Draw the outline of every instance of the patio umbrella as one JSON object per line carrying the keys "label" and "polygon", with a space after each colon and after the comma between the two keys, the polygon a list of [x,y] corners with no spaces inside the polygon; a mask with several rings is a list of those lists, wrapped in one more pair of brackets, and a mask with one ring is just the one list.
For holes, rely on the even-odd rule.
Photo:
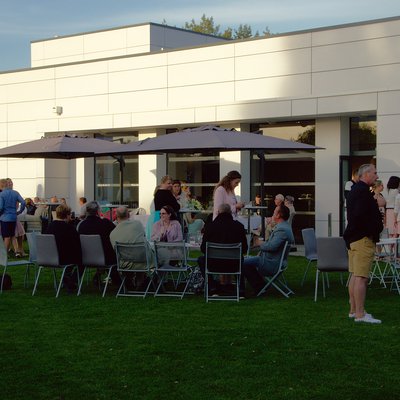
{"label": "patio umbrella", "polygon": [[[51,137],[43,137],[39,139],[14,145],[0,149],[0,157],[19,158],[33,158],[56,159],[71,159],[93,157],[96,155],[96,151],[100,151],[107,155],[111,154],[119,150],[122,145],[105,140],[89,137],[85,137],[73,135],[62,135]],[[123,168],[124,162],[121,156],[115,155],[114,157],[119,162],[120,174],[121,196],[120,200],[123,204],[123,192],[122,188],[123,176]]]}
{"label": "patio umbrella", "polygon": [[97,150],[107,154],[118,150],[122,145],[105,140],[87,137],[82,137],[66,135],[52,137],[43,137],[39,139],[14,145],[0,149],[0,157],[29,158],[62,159],[73,159],[85,157],[94,157]]}
{"label": "patio umbrella", "polygon": [[[196,152],[219,151],[252,150],[261,151],[265,153],[283,153],[317,149],[317,147],[293,141],[263,135],[258,132],[254,133],[239,131],[211,126],[207,125],[191,129],[186,129],[180,132],[169,134],[134,142],[121,146],[114,154],[143,154],[166,153],[170,152],[177,153],[192,153],[195,149]],[[96,154],[107,154],[101,150]]]}
{"label": "patio umbrella", "polygon": [[[226,151],[249,150],[256,151],[257,155],[260,159],[260,183],[261,181],[260,193],[262,201],[264,201],[264,157],[265,153],[286,153],[315,150],[321,148],[293,141],[262,135],[260,131],[254,133],[239,131],[232,129],[226,129],[211,125],[206,125],[200,127],[189,129],[174,133],[146,139],[141,141],[132,142],[123,146],[113,154],[142,154],[173,153],[186,153],[216,151]],[[101,151],[96,154],[105,154]]]}

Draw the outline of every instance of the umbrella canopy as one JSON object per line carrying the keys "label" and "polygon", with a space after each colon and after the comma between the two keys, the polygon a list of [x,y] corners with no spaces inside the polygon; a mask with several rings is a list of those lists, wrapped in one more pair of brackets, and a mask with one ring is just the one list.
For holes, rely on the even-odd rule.
{"label": "umbrella canopy", "polygon": [[31,158],[62,159],[73,159],[85,157],[94,157],[96,152],[102,152],[105,154],[116,152],[120,149],[122,145],[108,141],[94,138],[64,135],[55,137],[45,137],[35,140],[18,144],[0,149],[0,157]]}
{"label": "umbrella canopy", "polygon": [[[318,149],[318,147],[288,140],[281,139],[260,134],[221,128],[214,126],[203,126],[198,128],[188,129],[178,132],[127,144],[122,146],[112,154],[133,154],[166,153],[170,152],[177,153],[186,153],[214,151],[257,150],[269,153],[277,153]],[[100,150],[96,155],[106,154]]]}

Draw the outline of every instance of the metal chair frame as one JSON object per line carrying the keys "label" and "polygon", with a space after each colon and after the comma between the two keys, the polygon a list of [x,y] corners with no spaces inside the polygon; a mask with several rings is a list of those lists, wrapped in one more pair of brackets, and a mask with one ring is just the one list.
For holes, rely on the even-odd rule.
{"label": "metal chair frame", "polygon": [[[66,269],[71,266],[76,267],[74,264],[70,264],[60,265],[58,251],[54,234],[36,234],[36,244],[37,266],[37,271],[34,288],[33,287],[32,296],[35,294],[39,280],[41,272],[43,268],[51,268],[53,272],[53,281],[54,287],[56,291],[56,298],[58,297],[62,286],[65,273]],[[60,279],[58,284],[56,271],[61,269],[61,274]],[[78,270],[78,284],[80,279]]]}
{"label": "metal chair frame", "polygon": [[[205,294],[206,302],[213,301],[235,301],[239,302],[240,298],[239,291],[240,293],[240,285],[242,262],[242,244],[240,243],[226,244],[210,242],[206,242],[205,265]],[[210,275],[221,275],[234,276],[236,279],[236,295],[220,295],[216,297],[210,296],[209,293],[208,279]],[[225,260],[237,261],[237,271],[227,272],[223,269],[219,269],[215,264],[216,260],[224,261]]]}
{"label": "metal chair frame", "polygon": [[[117,271],[122,273],[122,281],[116,296],[133,296],[145,298],[148,293],[155,293],[153,292],[149,292],[150,286],[153,285],[154,290],[156,289],[153,281],[154,275],[154,268],[152,262],[152,258],[151,249],[149,244],[147,241],[142,243],[124,243],[116,242],[115,248],[117,259]],[[126,274],[131,273],[136,273],[138,272],[145,273],[149,279],[149,281],[146,287],[143,291],[137,290],[127,290],[126,285],[125,287]]]}
{"label": "metal chair frame", "polygon": [[301,282],[301,286],[303,286],[304,282],[310,266],[312,262],[316,262],[318,258],[317,251],[317,245],[315,232],[314,228],[306,228],[301,230],[304,245],[305,253],[305,257],[307,258],[308,262]]}
{"label": "metal chair frame", "polygon": [[280,292],[280,293],[287,298],[294,293],[288,286],[285,278],[284,273],[288,265],[287,261],[291,246],[287,240],[282,248],[279,266],[275,274],[271,276],[265,275],[264,278],[266,282],[263,288],[258,292],[257,296],[262,295],[268,288],[272,286]]}
{"label": "metal chair frame", "polygon": [[78,295],[81,295],[82,285],[86,271],[92,268],[101,269],[105,269],[107,272],[105,283],[102,293],[102,297],[104,297],[106,293],[110,279],[111,272],[112,268],[116,266],[116,264],[106,264],[104,251],[100,235],[87,235],[81,234],[80,238],[82,254],[82,259],[83,271],[78,290]]}
{"label": "metal chair frame", "polygon": [[[154,242],[155,268],[155,274],[158,278],[159,282],[155,292],[153,296],[179,297],[181,300],[186,293],[192,278],[193,268],[188,263],[187,253],[188,249],[184,241],[180,242]],[[168,291],[164,288],[168,280],[168,276],[172,278],[174,291]],[[185,286],[181,292],[177,289],[182,282]],[[163,260],[164,256],[167,256],[168,260]],[[165,291],[160,292],[161,288]]]}

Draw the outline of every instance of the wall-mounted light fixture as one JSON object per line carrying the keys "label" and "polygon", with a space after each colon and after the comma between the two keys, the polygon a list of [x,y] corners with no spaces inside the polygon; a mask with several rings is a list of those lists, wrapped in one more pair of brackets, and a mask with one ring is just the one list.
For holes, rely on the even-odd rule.
{"label": "wall-mounted light fixture", "polygon": [[63,112],[63,107],[61,106],[57,106],[53,107],[53,112],[58,115],[61,115]]}

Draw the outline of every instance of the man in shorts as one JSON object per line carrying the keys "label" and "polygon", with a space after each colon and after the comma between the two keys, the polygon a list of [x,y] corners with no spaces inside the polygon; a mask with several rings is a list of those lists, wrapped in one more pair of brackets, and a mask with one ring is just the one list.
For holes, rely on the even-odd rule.
{"label": "man in shorts", "polygon": [[349,317],[354,318],[355,322],[359,322],[379,324],[381,320],[376,319],[370,314],[366,313],[364,307],[369,275],[374,258],[376,244],[379,240],[379,235],[383,228],[382,220],[377,203],[370,188],[378,178],[376,169],[373,164],[364,164],[358,170],[359,181],[353,185],[352,189],[349,193],[347,201],[347,218],[348,224],[343,236],[347,244],[349,259],[349,271],[352,275],[349,284],[350,310]]}

